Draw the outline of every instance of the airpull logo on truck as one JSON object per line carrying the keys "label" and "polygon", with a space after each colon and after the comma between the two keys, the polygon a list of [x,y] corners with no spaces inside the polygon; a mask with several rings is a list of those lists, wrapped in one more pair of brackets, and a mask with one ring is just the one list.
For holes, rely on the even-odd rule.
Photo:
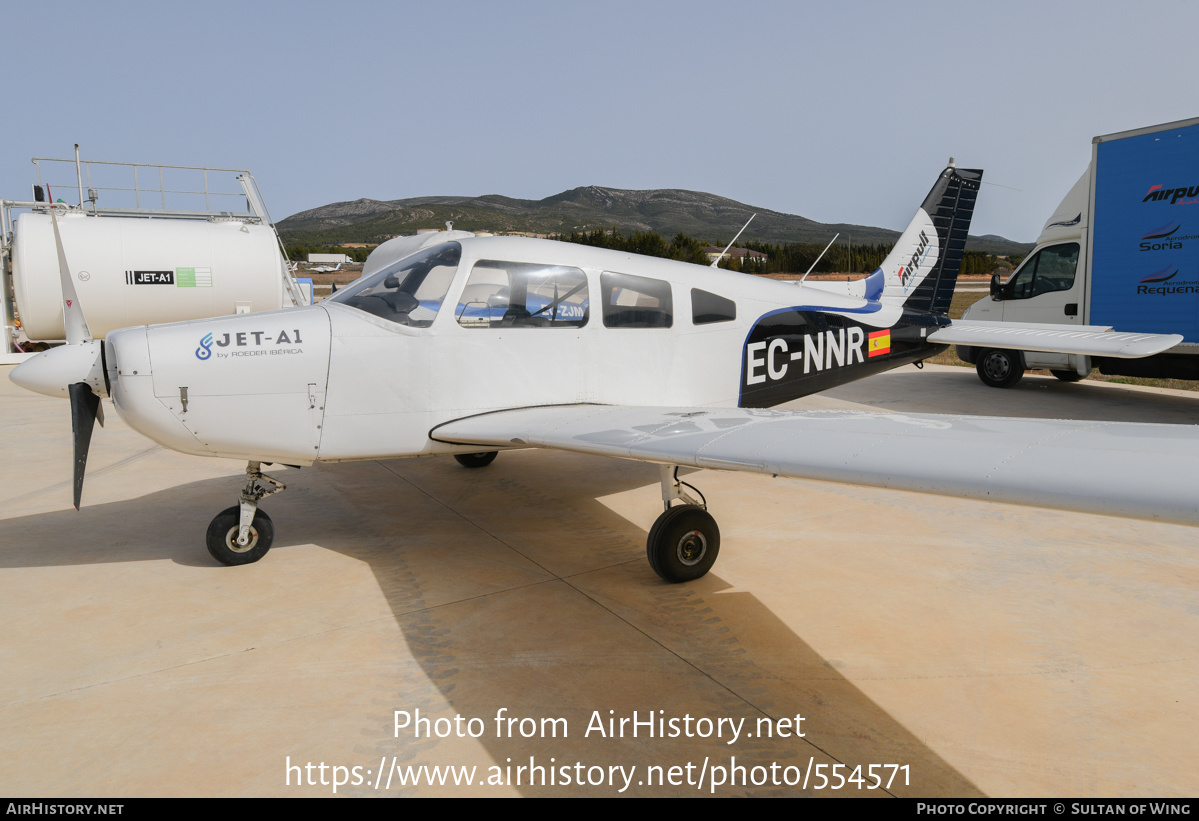
{"label": "airpull logo on truck", "polygon": [[1169,200],[1170,204],[1177,204],[1181,200],[1188,197],[1192,199],[1180,203],[1185,205],[1199,203],[1199,185],[1165,189],[1163,185],[1158,184],[1150,187],[1142,202]]}

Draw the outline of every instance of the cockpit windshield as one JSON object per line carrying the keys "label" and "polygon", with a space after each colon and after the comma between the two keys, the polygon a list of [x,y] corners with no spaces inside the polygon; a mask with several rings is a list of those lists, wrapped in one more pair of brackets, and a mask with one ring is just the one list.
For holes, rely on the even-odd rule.
{"label": "cockpit windshield", "polygon": [[396,262],[368,277],[347,287],[331,297],[330,301],[347,305],[396,323],[413,327],[429,327],[443,302],[457,270],[461,255],[461,246],[456,242],[448,242],[430,248]]}

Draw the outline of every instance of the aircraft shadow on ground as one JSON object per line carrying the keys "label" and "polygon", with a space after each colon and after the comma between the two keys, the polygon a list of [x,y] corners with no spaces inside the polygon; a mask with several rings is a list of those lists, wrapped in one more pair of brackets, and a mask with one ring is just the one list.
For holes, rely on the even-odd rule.
{"label": "aircraft shadow on ground", "polygon": [[890,371],[825,391],[819,396],[869,405],[880,404],[891,410],[919,413],[974,414],[997,416],[1150,423],[1199,424],[1199,392],[1184,396],[1148,392],[1094,382],[1065,383],[1051,376],[1029,374],[1012,389],[996,389],[983,386],[972,368],[955,368],[951,370],[930,370],[916,375],[908,371]]}
{"label": "aircraft shadow on ground", "polygon": [[[294,545],[313,544],[369,564],[420,673],[397,677],[374,698],[385,721],[399,708],[436,717],[480,717],[487,729],[476,741],[511,780],[521,764],[574,767],[637,766],[639,778],[653,765],[693,778],[701,767],[742,765],[747,780],[766,774],[751,767],[834,765],[907,764],[912,786],[892,785],[892,795],[978,796],[979,789],[854,685],[750,593],[728,593],[718,570],[687,586],[662,584],[644,562],[645,531],[598,500],[639,487],[656,497],[657,470],[653,465],[547,452],[505,452],[490,469],[466,471],[447,459],[356,463],[285,474],[290,490],[268,503],[279,533],[270,558]],[[201,541],[210,516],[232,502],[238,482],[224,479],[190,483],[130,501],[7,519],[0,568],[79,565],[170,559],[180,565],[213,566]],[[742,738],[730,746],[727,728],[722,738],[618,738],[584,735],[594,716],[631,717],[635,709],[641,717],[746,718]],[[402,766],[455,764],[452,742],[392,736],[380,723],[362,729],[365,760],[394,756]],[[566,718],[569,737],[521,737],[497,738],[495,717],[501,709],[514,718]],[[759,718],[782,719],[803,715],[805,738],[745,738]],[[527,785],[516,788],[524,795],[613,794],[609,788]],[[719,789],[716,794],[800,794],[798,787],[738,786]],[[632,786],[626,794],[697,794],[686,782],[675,787]]]}

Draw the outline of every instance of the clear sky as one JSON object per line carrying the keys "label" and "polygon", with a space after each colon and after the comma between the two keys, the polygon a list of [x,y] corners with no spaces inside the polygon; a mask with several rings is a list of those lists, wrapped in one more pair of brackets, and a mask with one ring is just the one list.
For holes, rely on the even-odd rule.
{"label": "clear sky", "polygon": [[536,200],[580,185],[701,190],[825,222],[852,222],[901,229],[949,156],[987,173],[981,194],[972,230],[1029,242],[1089,161],[1092,136],[1199,116],[1199,4],[1192,2],[826,2],[362,2],[22,2],[0,1],[5,71],[0,198],[28,199],[33,156],[70,156],[77,141],[85,158],[252,169],[275,219],[327,203],[364,197],[388,199],[437,194],[499,194]]}

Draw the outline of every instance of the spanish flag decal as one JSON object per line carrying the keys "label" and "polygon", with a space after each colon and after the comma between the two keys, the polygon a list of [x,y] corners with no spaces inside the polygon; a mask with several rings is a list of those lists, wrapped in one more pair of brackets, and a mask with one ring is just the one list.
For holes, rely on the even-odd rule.
{"label": "spanish flag decal", "polygon": [[891,339],[889,329],[875,332],[869,334],[868,339],[868,357],[871,357],[889,353],[891,348]]}

